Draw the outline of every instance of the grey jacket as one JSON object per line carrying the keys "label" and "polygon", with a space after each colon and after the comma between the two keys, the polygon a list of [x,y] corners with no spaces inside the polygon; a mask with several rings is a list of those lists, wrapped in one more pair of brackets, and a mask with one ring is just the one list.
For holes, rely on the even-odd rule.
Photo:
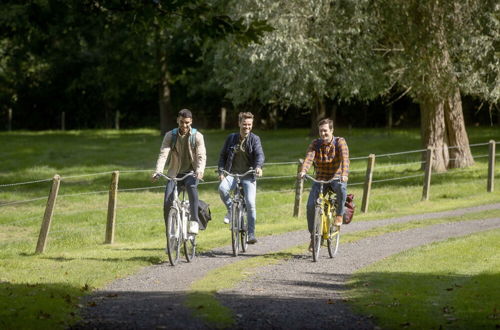
{"label": "grey jacket", "polygon": [[[180,158],[178,152],[178,145],[181,139],[177,138],[176,145],[172,148],[170,147],[172,138],[172,130],[166,133],[161,146],[160,151],[156,165],[156,172],[163,173],[166,164],[168,168],[167,176],[173,177],[178,174],[180,167]],[[189,142],[189,156],[194,171],[200,173],[204,173],[206,162],[206,150],[203,135],[197,130],[195,138],[195,144],[194,148]],[[166,163],[170,154],[170,160],[168,165]],[[187,134],[190,135],[191,131]]]}

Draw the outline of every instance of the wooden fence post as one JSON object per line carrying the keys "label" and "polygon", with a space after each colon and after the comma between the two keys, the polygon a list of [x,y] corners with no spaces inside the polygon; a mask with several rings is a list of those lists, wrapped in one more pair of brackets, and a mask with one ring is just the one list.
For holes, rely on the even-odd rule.
{"label": "wooden fence post", "polygon": [[494,175],[495,173],[496,143],[494,140],[490,140],[489,143],[489,152],[488,171],[487,188],[487,192],[493,192],[494,190]]}
{"label": "wooden fence post", "polygon": [[431,182],[432,166],[433,153],[433,149],[432,147],[428,147],[426,153],[425,173],[424,178],[423,188],[422,201],[425,201],[429,199],[429,194]]}
{"label": "wooden fence post", "polygon": [[365,214],[368,210],[369,200],[371,189],[372,180],[375,161],[375,154],[370,154],[368,157],[367,166],[364,185],[362,203],[361,210]]}
{"label": "wooden fence post", "polygon": [[299,158],[299,162],[297,170],[296,186],[295,193],[295,199],[293,215],[295,217],[300,217],[301,201],[303,190],[303,184],[304,180],[298,177],[298,173],[300,172],[303,162],[303,160]]}
{"label": "wooden fence post", "polygon": [[8,111],[8,123],[7,130],[10,131],[12,130],[12,109],[9,108]]}
{"label": "wooden fence post", "polygon": [[51,188],[44,215],[40,231],[35,253],[43,253],[45,249],[48,235],[50,230],[51,223],[54,209],[58,193],[60,185],[60,175],[54,175]]}
{"label": "wooden fence post", "polygon": [[117,196],[119,177],[119,171],[114,171],[112,174],[111,184],[110,184],[108,204],[107,221],[106,231],[105,238],[105,244],[113,244],[114,242],[115,225]]}
{"label": "wooden fence post", "polygon": [[64,110],[61,114],[61,130],[64,131],[65,131],[65,114]]}
{"label": "wooden fence post", "polygon": [[118,109],[115,114],[115,129],[119,130],[120,128],[120,112]]}
{"label": "wooden fence post", "polygon": [[224,107],[222,107],[221,110],[220,129],[223,130],[225,129],[226,121],[226,117],[227,109]]}

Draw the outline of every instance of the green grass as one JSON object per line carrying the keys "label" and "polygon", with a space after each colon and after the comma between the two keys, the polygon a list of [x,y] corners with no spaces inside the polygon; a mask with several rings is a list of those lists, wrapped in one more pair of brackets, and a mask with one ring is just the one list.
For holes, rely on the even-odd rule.
{"label": "green grass", "polygon": [[[100,287],[116,278],[132,273],[141,267],[165,261],[164,248],[164,226],[162,218],[162,185],[150,183],[149,177],[155,163],[161,141],[158,130],[97,130],[56,132],[0,132],[0,185],[53,178],[56,173],[63,177],[46,251],[43,255],[33,255],[51,181],[0,187],[0,260],[1,304],[16,305],[8,297],[34,285],[41,288],[31,301],[43,312],[18,307],[0,309],[0,322],[6,322],[13,327],[23,327],[29,319],[42,327],[46,325],[67,324],[73,321],[72,313],[58,311],[75,311],[77,298],[86,292],[81,288]],[[409,214],[445,210],[499,201],[500,192],[486,193],[486,158],[479,158],[474,167],[433,176],[430,201],[420,203],[422,178],[373,183],[369,212],[365,214],[357,213],[354,221],[362,221]],[[265,166],[264,177],[285,177],[259,180],[258,185],[258,211],[257,236],[307,228],[303,211],[299,219],[292,218],[296,164]],[[364,157],[371,153],[379,154],[420,148],[418,130],[394,130],[389,134],[382,130],[340,130],[335,133],[347,137],[352,157]],[[262,138],[267,163],[294,161],[303,156],[310,139],[306,130],[295,129],[279,131],[256,131]],[[199,236],[199,250],[207,250],[229,243],[227,228],[220,221],[225,211],[218,197],[213,169],[208,169],[205,176],[206,183],[199,188],[202,199],[210,203],[214,219],[207,230]],[[115,244],[111,246],[103,245],[105,229],[110,171],[121,170],[120,177]],[[397,156],[377,158],[375,180],[421,173],[416,165],[381,167],[420,160],[420,153]],[[204,131],[208,155],[208,165],[215,166],[221,145],[229,132],[212,131]],[[366,159],[352,161],[349,190],[357,195],[358,209],[361,203],[362,189]],[[496,129],[469,129],[471,143],[486,142],[491,139],[500,140],[500,132]],[[472,147],[473,155],[487,154],[487,146]],[[59,300],[60,292],[66,292],[70,298]],[[496,178],[500,173],[500,166],[496,167]],[[305,192],[303,202],[308,198]]]}
{"label": "green grass", "polygon": [[499,326],[500,276],[500,229],[483,233],[479,233],[463,238],[458,238],[413,249],[386,259],[357,273],[352,280],[350,293],[351,301],[355,305],[358,312],[374,316],[377,324],[383,328],[392,329],[406,328],[419,329],[492,329]]}

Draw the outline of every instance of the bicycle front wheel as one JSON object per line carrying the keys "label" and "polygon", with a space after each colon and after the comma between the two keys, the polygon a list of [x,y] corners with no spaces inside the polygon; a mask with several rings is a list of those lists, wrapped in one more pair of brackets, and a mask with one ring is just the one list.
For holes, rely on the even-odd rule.
{"label": "bicycle front wheel", "polygon": [[330,258],[332,258],[337,254],[340,240],[340,227],[332,224],[330,224],[329,231],[329,233],[327,243],[328,250]]}
{"label": "bicycle front wheel", "polygon": [[231,225],[231,234],[232,244],[233,256],[238,256],[239,252],[239,239],[240,219],[240,207],[239,203],[233,203],[232,207],[231,218],[232,218]]}
{"label": "bicycle front wheel", "polygon": [[167,220],[167,252],[169,260],[172,266],[176,265],[179,259],[180,249],[180,225],[178,219],[178,212],[176,208],[171,208],[168,215]]}
{"label": "bicycle front wheel", "polygon": [[192,234],[188,234],[188,238],[184,241],[184,252],[186,259],[189,263],[191,261],[195,258],[196,250],[196,235]]}
{"label": "bicycle front wheel", "polygon": [[242,252],[246,252],[247,251],[248,243],[247,239],[248,235],[248,230],[247,221],[246,210],[240,208],[240,234],[241,246]]}
{"label": "bicycle front wheel", "polygon": [[312,250],[313,262],[317,262],[319,258],[319,253],[321,244],[322,234],[322,211],[320,207],[316,207],[315,212],[313,231],[312,236],[313,234],[313,243],[312,247],[313,251]]}

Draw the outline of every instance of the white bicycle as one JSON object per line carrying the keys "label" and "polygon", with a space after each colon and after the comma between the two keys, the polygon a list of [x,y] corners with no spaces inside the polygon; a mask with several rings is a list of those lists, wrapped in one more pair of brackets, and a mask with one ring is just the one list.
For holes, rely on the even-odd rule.
{"label": "white bicycle", "polygon": [[173,202],[166,219],[165,219],[167,231],[167,252],[169,260],[172,266],[176,265],[179,259],[181,245],[183,245],[184,254],[187,261],[190,262],[195,258],[196,252],[196,234],[188,233],[188,226],[190,223],[190,218],[189,201],[184,198],[184,190],[182,194],[182,199],[179,198],[177,183],[183,180],[189,176],[194,176],[194,172],[192,171],[180,178],[175,178],[169,177],[161,173],[157,173],[157,175],[175,183],[173,194]]}

